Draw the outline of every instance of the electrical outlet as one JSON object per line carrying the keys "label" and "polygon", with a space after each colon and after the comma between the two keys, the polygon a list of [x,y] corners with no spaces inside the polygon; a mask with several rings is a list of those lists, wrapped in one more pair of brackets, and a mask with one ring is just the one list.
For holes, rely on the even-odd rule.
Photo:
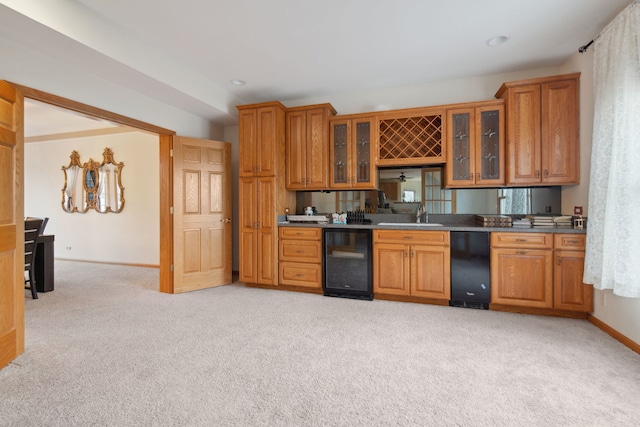
{"label": "electrical outlet", "polygon": [[70,246],[66,246],[65,248],[66,250],[70,250],[73,248]]}

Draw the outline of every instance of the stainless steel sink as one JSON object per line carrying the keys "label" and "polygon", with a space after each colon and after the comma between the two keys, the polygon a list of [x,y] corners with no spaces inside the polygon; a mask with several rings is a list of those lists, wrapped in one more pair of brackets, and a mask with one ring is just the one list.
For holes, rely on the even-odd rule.
{"label": "stainless steel sink", "polygon": [[443,226],[443,224],[437,223],[380,223],[376,225],[383,226],[399,226],[408,227],[406,226],[413,227],[436,227]]}

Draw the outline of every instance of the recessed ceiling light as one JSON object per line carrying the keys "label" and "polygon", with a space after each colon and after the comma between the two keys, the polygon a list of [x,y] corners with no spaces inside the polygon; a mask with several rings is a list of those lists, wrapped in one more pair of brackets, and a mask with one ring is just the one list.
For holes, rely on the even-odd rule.
{"label": "recessed ceiling light", "polygon": [[486,43],[489,46],[498,46],[504,44],[509,38],[506,36],[496,36],[487,40]]}
{"label": "recessed ceiling light", "polygon": [[246,82],[242,80],[237,79],[233,79],[230,81],[232,85],[238,86],[242,86],[246,84]]}

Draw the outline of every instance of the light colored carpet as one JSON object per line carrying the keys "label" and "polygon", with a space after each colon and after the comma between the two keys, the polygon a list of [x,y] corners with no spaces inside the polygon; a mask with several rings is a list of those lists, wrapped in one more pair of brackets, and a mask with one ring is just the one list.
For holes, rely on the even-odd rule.
{"label": "light colored carpet", "polygon": [[157,293],[158,270],[152,269],[57,261],[55,292],[40,294],[39,300],[26,299],[26,352],[0,372],[0,426],[136,425],[283,426],[625,426],[638,425],[640,418],[640,357],[586,321],[384,301],[360,301],[309,294],[247,288],[237,284],[180,295]]}

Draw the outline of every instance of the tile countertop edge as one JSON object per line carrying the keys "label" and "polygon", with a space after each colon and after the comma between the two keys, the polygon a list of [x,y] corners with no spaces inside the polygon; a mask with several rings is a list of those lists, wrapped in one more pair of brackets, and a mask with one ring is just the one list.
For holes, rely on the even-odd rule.
{"label": "tile countertop edge", "polygon": [[297,223],[279,222],[277,226],[284,227],[328,228],[377,229],[401,230],[424,231],[477,231],[500,232],[548,233],[579,234],[584,234],[588,231],[586,229],[560,228],[526,228],[504,227],[487,227],[463,225],[453,226],[446,226],[448,225],[429,227],[424,227],[408,225],[386,226],[382,226],[375,224],[331,224]]}

